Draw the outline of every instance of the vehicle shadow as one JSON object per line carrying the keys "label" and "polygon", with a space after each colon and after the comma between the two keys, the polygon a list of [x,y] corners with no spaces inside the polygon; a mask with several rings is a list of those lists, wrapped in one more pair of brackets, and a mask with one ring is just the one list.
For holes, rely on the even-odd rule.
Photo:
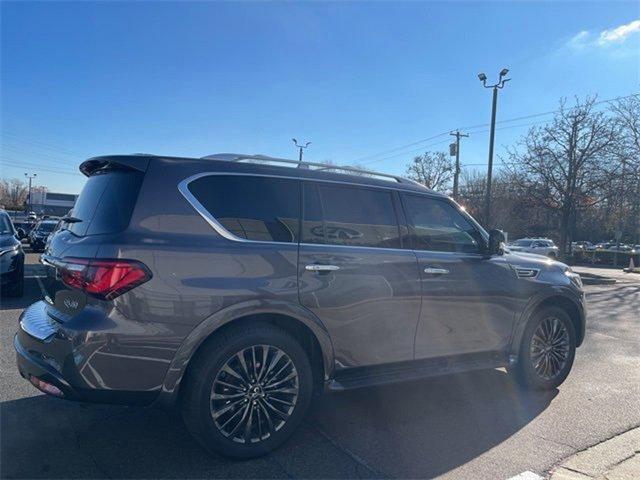
{"label": "vehicle shadow", "polygon": [[504,370],[489,370],[441,377],[420,381],[350,392],[325,398],[313,411],[313,423],[338,443],[362,459],[369,467],[390,477],[410,478],[430,478],[449,471],[467,462],[504,441],[532,421],[546,409],[558,391],[543,392],[523,391]]}
{"label": "vehicle shadow", "polygon": [[502,371],[494,370],[452,376],[325,396],[316,401],[307,419],[289,441],[278,450],[262,458],[240,462],[208,454],[193,441],[178,416],[155,409],[73,403],[41,395],[0,403],[0,441],[2,478],[334,478],[431,477],[448,471],[465,463],[507,439],[544,411],[557,392],[521,393]]}

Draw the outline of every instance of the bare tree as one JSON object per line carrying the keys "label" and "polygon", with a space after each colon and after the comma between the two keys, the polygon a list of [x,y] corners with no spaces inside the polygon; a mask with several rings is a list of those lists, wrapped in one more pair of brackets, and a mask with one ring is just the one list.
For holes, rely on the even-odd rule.
{"label": "bare tree", "polygon": [[450,156],[442,152],[427,152],[422,155],[414,157],[413,161],[407,166],[406,173],[408,177],[424,185],[429,189],[442,191],[447,189],[453,177],[454,169],[454,163]]}
{"label": "bare tree", "polygon": [[27,192],[28,188],[26,183],[18,179],[2,179],[0,182],[0,205],[1,205],[8,209],[22,209],[27,198]]}
{"label": "bare tree", "polygon": [[612,102],[611,108],[619,135],[615,150],[615,157],[622,167],[618,181],[620,222],[618,228],[623,231],[628,231],[631,238],[635,238],[635,242],[640,242],[640,95],[636,95]]}
{"label": "bare tree", "polygon": [[559,233],[559,244],[561,255],[565,254],[571,222],[578,209],[593,206],[604,198],[603,189],[609,182],[619,168],[611,163],[611,151],[617,137],[614,122],[603,112],[594,110],[595,98],[588,98],[583,101],[576,99],[575,106],[567,107],[565,99],[560,101],[560,107],[553,120],[544,126],[534,127],[522,138],[517,147],[508,150],[507,164],[510,171],[520,179],[521,184],[529,189],[530,194],[535,196],[549,209],[557,212],[560,218]]}

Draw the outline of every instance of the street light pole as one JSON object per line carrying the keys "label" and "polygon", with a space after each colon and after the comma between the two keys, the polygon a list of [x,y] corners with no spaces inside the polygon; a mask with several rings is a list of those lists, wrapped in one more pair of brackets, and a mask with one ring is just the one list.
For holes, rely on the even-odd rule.
{"label": "street light pole", "polygon": [[[313,142],[307,142],[303,145],[299,144],[295,138],[292,138],[292,142],[293,141],[295,146],[299,148],[299,162],[302,163],[303,155],[303,149],[305,149]],[[299,166],[301,168],[302,168],[300,164]]]}
{"label": "street light pole", "polygon": [[491,193],[492,181],[493,159],[495,132],[495,128],[497,104],[498,90],[503,88],[506,82],[511,79],[503,78],[508,74],[509,70],[504,67],[499,74],[499,81],[493,85],[486,85],[487,77],[484,73],[478,74],[478,78],[482,81],[484,87],[493,89],[491,121],[488,162],[487,183],[485,196],[484,217],[484,222],[487,227],[491,227],[490,213],[491,215]]}
{"label": "street light pole", "polygon": [[461,134],[459,130],[456,131],[449,134],[456,137],[455,150],[455,167],[453,183],[453,196],[454,200],[458,201],[459,180],[460,170],[460,154],[459,156],[460,148],[460,138],[470,136],[467,134]]}
{"label": "street light pole", "polygon": [[31,204],[31,199],[32,181],[36,176],[37,178],[37,174],[35,173],[31,175],[27,173],[24,173],[25,177],[27,177],[29,182],[28,191],[28,213],[32,211]]}

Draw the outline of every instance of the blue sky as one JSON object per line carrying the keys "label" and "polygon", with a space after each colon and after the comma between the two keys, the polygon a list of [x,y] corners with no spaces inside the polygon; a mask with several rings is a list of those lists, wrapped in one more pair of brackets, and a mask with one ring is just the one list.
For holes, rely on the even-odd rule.
{"label": "blue sky", "polygon": [[[511,69],[511,80],[500,94],[498,120],[555,110],[559,98],[597,94],[602,100],[637,93],[640,85],[640,9],[637,2],[585,2],[262,3],[93,2],[2,2],[1,7],[1,65],[2,177],[22,177],[25,171],[38,172],[38,182],[55,191],[78,192],[84,179],[74,171],[84,158],[101,154],[142,152],[200,157],[215,152],[259,153],[295,158],[291,137],[312,141],[307,159],[360,164],[387,172],[402,173],[417,149],[447,149],[448,135],[383,155],[374,155],[460,127],[482,124],[489,121],[491,95],[476,79],[481,70],[492,79],[503,66]],[[488,133],[479,131],[463,141],[462,164],[486,163]],[[546,119],[540,117],[502,125],[496,136],[498,154],[527,130],[523,124]]]}

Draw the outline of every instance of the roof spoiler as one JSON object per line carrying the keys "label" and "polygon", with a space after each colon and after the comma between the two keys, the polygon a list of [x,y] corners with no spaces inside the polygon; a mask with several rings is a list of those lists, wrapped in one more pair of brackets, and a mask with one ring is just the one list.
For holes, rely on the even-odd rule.
{"label": "roof spoiler", "polygon": [[114,156],[102,156],[90,158],[82,163],[79,168],[82,173],[86,176],[90,176],[98,170],[111,166],[134,170],[146,173],[151,155],[116,155]]}

